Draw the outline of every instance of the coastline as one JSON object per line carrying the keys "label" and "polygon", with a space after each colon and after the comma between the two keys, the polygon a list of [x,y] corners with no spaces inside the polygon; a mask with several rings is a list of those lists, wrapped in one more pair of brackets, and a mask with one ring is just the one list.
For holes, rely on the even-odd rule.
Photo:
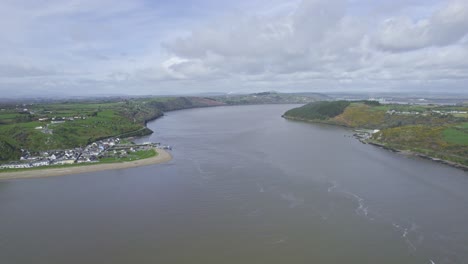
{"label": "coastline", "polygon": [[429,160],[435,162],[450,166],[459,169],[463,170],[468,172],[468,166],[459,163],[434,157],[418,152],[408,150],[404,150],[391,147],[378,143],[374,141],[368,141],[364,143],[377,147],[406,156],[413,156]]}
{"label": "coastline", "polygon": [[0,173],[0,180],[18,179],[51,177],[68,175],[109,170],[113,170],[131,168],[150,165],[158,164],[167,162],[172,159],[172,155],[167,151],[163,149],[156,149],[158,155],[149,158],[138,160],[125,162],[115,163],[93,164],[83,166],[56,168],[45,169],[25,171],[11,172],[4,172]]}
{"label": "coastline", "polygon": [[340,127],[346,128],[353,129],[353,127],[348,126],[344,124],[340,124],[335,122],[330,122],[326,120],[312,120],[303,118],[299,118],[285,115],[282,115],[281,117],[287,120],[303,122],[307,123],[318,124],[322,124]]}
{"label": "coastline", "polygon": [[[373,141],[364,141],[357,139],[366,144],[372,145],[389,151],[408,156],[413,156],[429,160],[459,169],[464,171],[468,171],[468,166],[455,162],[434,157],[418,152],[400,149],[395,148]],[[354,128],[341,124],[337,124],[330,122],[319,120],[312,120],[308,119],[298,118],[282,115],[282,117],[288,120],[303,122],[310,123],[321,124],[325,124],[340,127],[351,129],[356,129]]]}

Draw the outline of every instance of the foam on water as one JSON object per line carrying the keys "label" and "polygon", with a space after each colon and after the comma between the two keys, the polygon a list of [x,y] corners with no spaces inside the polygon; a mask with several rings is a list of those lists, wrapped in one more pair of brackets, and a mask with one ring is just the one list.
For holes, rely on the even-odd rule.
{"label": "foam on water", "polygon": [[265,243],[269,244],[274,245],[286,243],[288,241],[288,237],[286,236],[276,236],[276,238]]}
{"label": "foam on water", "polygon": [[369,211],[367,206],[365,206],[364,199],[357,195],[353,193],[349,192],[341,192],[344,194],[348,196],[350,196],[358,203],[358,207],[355,209],[355,213],[358,215],[368,218],[369,214]]}
{"label": "foam on water", "polygon": [[[401,225],[396,223],[392,223],[392,226],[396,228],[400,233],[401,231],[401,237],[408,246],[408,248],[412,251],[416,251],[417,249],[417,245],[421,244],[424,240],[424,236],[418,232],[417,231],[418,227],[416,224],[412,223],[408,227],[404,227]],[[414,238],[415,237],[417,237],[417,240],[415,241],[410,238],[410,236]]]}
{"label": "foam on water", "polygon": [[[356,201],[357,201],[358,205],[356,209],[355,208],[355,213],[360,216],[364,216],[366,218],[370,220],[374,220],[374,218],[370,217],[369,214],[369,210],[368,206],[365,206],[364,199],[361,197],[353,193],[345,191],[335,191],[336,193],[343,194],[346,196],[350,197]],[[336,181],[333,181],[328,183],[332,186],[328,187],[327,192],[330,193],[334,191],[334,190],[338,188],[338,185]]]}
{"label": "foam on water", "polygon": [[[401,237],[407,246],[409,250],[413,252],[417,251],[418,246],[422,244],[424,240],[424,236],[419,230],[419,226],[413,222],[407,221],[403,221],[409,224],[400,224],[394,221],[390,223],[401,235]],[[362,216],[369,220],[375,220],[370,214],[369,206],[366,206],[365,199],[356,194],[347,191],[343,191],[339,190],[338,184],[333,180],[327,190],[329,192],[327,193],[334,192],[338,194],[342,194],[356,201],[358,205],[355,209],[355,213],[360,216]],[[377,216],[380,220],[389,221],[378,214],[371,214]],[[327,218],[322,217],[323,221]]]}
{"label": "foam on water", "polygon": [[300,197],[296,197],[294,194],[290,193],[285,193],[287,194],[281,194],[281,198],[289,202],[289,206],[290,208],[294,208],[304,203],[304,199]]}
{"label": "foam on water", "polygon": [[336,181],[332,181],[331,184],[332,185],[328,188],[327,192],[329,193],[333,191],[333,188],[334,190],[337,186]]}
{"label": "foam on water", "polygon": [[263,186],[258,183],[257,182],[258,189],[259,187],[259,192],[263,193],[264,192],[266,191],[264,190]]}
{"label": "foam on water", "polygon": [[261,214],[261,210],[259,209],[255,209],[255,210],[247,214],[247,216],[252,217],[257,216]]}

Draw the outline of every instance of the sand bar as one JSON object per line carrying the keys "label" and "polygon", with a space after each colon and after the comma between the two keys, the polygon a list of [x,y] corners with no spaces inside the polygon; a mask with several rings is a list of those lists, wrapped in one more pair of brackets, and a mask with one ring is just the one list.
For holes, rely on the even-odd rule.
{"label": "sand bar", "polygon": [[94,164],[72,167],[74,166],[60,168],[40,169],[19,171],[17,172],[4,172],[0,173],[0,180],[7,179],[34,178],[48,177],[93,172],[108,170],[122,169],[157,164],[166,162],[171,160],[172,156],[166,150],[160,149],[156,149],[159,155],[144,159],[126,162],[116,163]]}

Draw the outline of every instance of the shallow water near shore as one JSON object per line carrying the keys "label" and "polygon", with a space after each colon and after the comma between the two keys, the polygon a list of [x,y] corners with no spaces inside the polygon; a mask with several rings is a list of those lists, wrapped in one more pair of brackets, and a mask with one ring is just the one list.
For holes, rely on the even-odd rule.
{"label": "shallow water near shore", "polygon": [[156,133],[139,141],[149,140],[173,146],[173,159],[168,163],[135,168],[37,179],[0,180],[0,263],[265,263],[468,263],[468,173],[448,166],[413,157],[408,157],[360,143],[344,128],[285,120],[280,116],[295,105],[267,105],[206,108],[169,112],[165,117],[147,124]]}

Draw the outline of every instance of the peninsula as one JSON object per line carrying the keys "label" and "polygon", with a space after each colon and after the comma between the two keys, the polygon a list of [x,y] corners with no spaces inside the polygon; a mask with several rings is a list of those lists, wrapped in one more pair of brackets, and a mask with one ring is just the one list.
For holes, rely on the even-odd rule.
{"label": "peninsula", "polygon": [[321,123],[343,126],[355,129],[357,137],[363,142],[379,146],[388,149],[418,156],[465,169],[468,169],[468,104],[454,105],[382,104],[375,100],[351,101],[342,101],[322,101],[310,103],[300,107],[292,109],[284,113],[283,117],[288,119],[301,121]]}

